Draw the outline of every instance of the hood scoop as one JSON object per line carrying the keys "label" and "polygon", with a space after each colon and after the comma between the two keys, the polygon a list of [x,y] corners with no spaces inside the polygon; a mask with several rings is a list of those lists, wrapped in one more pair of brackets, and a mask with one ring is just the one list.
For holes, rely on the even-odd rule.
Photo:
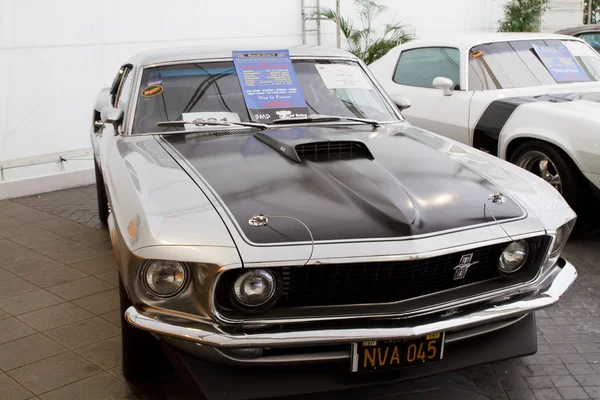
{"label": "hood scoop", "polygon": [[372,155],[364,143],[357,141],[329,141],[325,142],[308,143],[295,146],[296,152],[301,160],[306,160],[316,162],[320,161],[339,160],[362,159],[373,159]]}
{"label": "hood scoop", "polygon": [[294,138],[276,137],[275,136],[260,132],[254,134],[254,137],[267,145],[289,159],[299,163],[306,161],[316,162],[338,160],[367,159],[373,161],[374,157],[364,142],[350,138],[342,140],[330,140],[320,137],[296,139]]}

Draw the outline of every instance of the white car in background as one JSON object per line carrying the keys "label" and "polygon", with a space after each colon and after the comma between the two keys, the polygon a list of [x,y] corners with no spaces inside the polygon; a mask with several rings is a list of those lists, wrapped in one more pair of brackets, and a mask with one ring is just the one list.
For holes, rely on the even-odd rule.
{"label": "white car in background", "polygon": [[600,191],[600,55],[583,40],[565,35],[530,33],[494,33],[486,34],[441,37],[434,40],[415,40],[397,47],[370,65],[370,69],[410,122],[419,127],[447,137],[507,160],[543,178],[555,187],[577,212],[579,229],[585,231],[599,224],[593,220],[598,214]]}

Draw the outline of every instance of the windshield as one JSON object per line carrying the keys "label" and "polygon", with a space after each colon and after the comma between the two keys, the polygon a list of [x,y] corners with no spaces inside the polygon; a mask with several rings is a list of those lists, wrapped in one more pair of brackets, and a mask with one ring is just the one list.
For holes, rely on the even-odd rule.
{"label": "windshield", "polygon": [[[157,133],[169,131],[183,130],[184,126],[157,126],[156,122],[184,120],[199,118],[220,121],[246,122],[255,121],[268,124],[272,123],[271,119],[257,121],[256,116],[251,117],[247,108],[233,61],[223,62],[193,63],[156,67],[144,69],[134,117],[132,133]],[[315,60],[294,60],[293,65],[309,114],[317,114],[388,121],[399,120],[396,115],[358,63],[347,61]],[[328,89],[316,66],[325,64],[345,64],[355,67],[354,74],[358,74],[362,82],[361,88],[342,88]],[[213,130],[222,127],[208,126]]]}
{"label": "windshield", "polygon": [[478,90],[501,89],[547,85],[556,85],[566,83],[600,81],[600,55],[583,43],[572,40],[548,40],[527,40],[491,43],[473,47],[470,52],[469,65],[469,90]]}

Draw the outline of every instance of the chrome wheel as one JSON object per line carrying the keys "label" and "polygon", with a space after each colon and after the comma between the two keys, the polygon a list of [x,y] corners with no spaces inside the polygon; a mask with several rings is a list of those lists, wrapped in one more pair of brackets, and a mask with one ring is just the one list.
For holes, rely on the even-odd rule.
{"label": "chrome wheel", "polygon": [[540,177],[549,183],[562,194],[561,177],[555,165],[549,157],[543,153],[538,151],[527,151],[516,160],[516,165]]}

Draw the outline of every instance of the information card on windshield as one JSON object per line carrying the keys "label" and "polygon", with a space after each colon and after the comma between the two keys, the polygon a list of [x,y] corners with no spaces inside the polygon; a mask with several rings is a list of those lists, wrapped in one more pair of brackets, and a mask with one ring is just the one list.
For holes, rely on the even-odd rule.
{"label": "information card on windshield", "polygon": [[357,66],[340,64],[317,64],[316,68],[327,89],[360,89],[373,90],[361,68]]}
{"label": "information card on windshield", "polygon": [[268,122],[277,119],[308,117],[308,109],[289,55],[289,50],[275,50],[273,51],[232,51],[233,59],[245,102],[252,120],[259,122]]}
{"label": "information card on windshield", "polygon": [[540,59],[557,82],[561,83],[572,82],[585,82],[590,80],[589,76],[588,76],[570,52],[568,48],[564,45],[559,47],[539,46],[533,43],[533,47]]}

